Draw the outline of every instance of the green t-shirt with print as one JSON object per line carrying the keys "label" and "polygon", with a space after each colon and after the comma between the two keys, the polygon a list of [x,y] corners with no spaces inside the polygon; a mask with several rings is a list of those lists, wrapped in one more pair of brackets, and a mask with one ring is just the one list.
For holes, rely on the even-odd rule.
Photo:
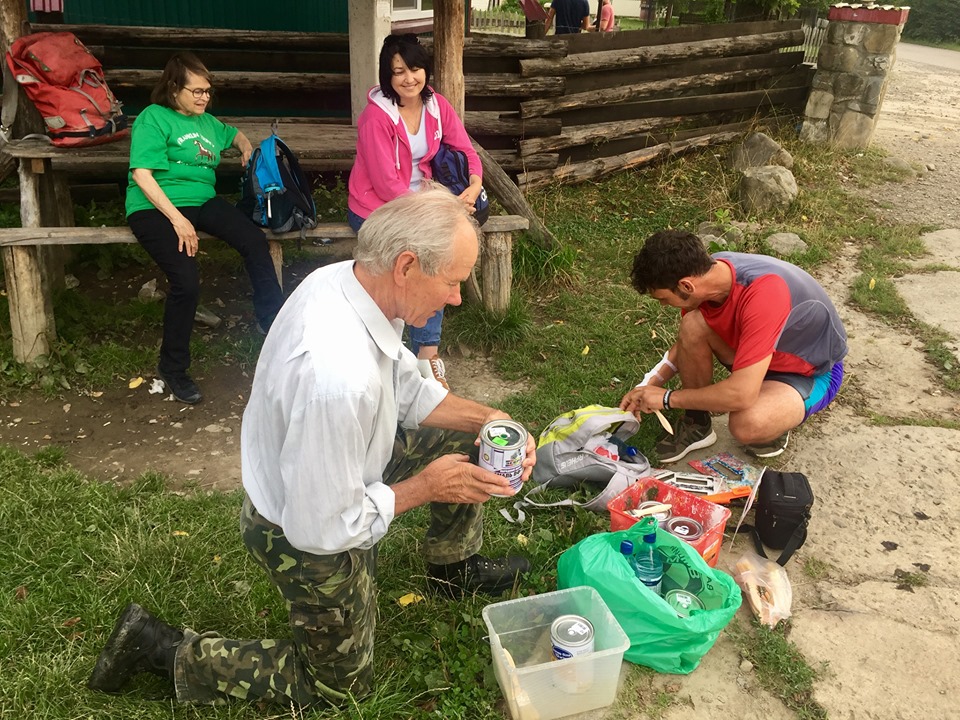
{"label": "green t-shirt with print", "polygon": [[139,168],[150,169],[161,188],[175,207],[200,206],[215,196],[215,170],[219,163],[222,150],[230,147],[238,131],[208,114],[188,116],[161,105],[150,105],[137,117],[132,129],[126,208],[127,217],[136,211],[155,208],[132,179],[132,170]]}

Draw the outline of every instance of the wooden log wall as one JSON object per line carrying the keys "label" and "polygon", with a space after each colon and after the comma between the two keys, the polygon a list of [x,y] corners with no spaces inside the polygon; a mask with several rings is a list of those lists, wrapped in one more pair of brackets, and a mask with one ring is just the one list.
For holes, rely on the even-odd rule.
{"label": "wooden log wall", "polygon": [[[800,21],[765,21],[553,37],[540,40],[476,33],[464,40],[465,126],[476,140],[527,188],[557,179],[580,180],[580,169],[550,172],[563,166],[594,163],[586,167],[615,168],[618,162],[592,163],[599,159],[627,156],[627,167],[648,156],[655,158],[699,147],[696,138],[727,139],[734,128],[759,115],[803,111],[813,70],[803,63],[803,53],[780,51],[804,43]],[[102,61],[112,88],[134,114],[148,102],[149,91],[170,54],[181,47],[196,51],[212,70],[217,93],[213,110],[218,116],[283,117],[289,122],[328,122],[335,125],[349,122],[349,63],[347,35],[196,29],[177,34],[163,28],[132,28],[97,26],[41,26],[34,29],[69,29],[76,33]],[[673,141],[683,143],[671,149],[661,147]],[[340,147],[338,157],[352,150]],[[432,38],[421,39],[431,49]],[[331,143],[340,135],[330,132]]]}

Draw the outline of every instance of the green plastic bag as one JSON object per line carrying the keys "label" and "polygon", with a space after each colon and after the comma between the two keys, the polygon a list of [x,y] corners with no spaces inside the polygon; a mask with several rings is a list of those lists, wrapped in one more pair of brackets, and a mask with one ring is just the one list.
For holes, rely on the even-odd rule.
{"label": "green plastic bag", "polygon": [[680,617],[666,601],[638,580],[619,550],[622,540],[631,540],[638,548],[642,542],[641,522],[623,531],[591,535],[564,552],[558,560],[558,589],[587,585],[596,589],[631,641],[631,645],[624,657],[631,662],[647,666],[664,673],[685,674],[692,672],[742,604],[740,589],[728,574],[709,567],[693,547],[667,532],[658,528],[656,545],[664,560],[664,573],[661,592],[665,595],[670,589],[679,588],[695,593],[705,605],[705,609],[693,611],[689,617]]}

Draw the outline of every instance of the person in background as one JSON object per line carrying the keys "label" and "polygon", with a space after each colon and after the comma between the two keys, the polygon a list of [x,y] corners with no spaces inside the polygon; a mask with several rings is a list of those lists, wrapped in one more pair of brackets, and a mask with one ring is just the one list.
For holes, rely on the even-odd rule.
{"label": "person in background", "polygon": [[548,32],[556,19],[556,35],[580,33],[582,31],[589,31],[590,25],[590,10],[587,0],[553,0],[545,21],[546,32]]}
{"label": "person in background", "polygon": [[601,32],[610,32],[615,30],[615,17],[612,0],[600,0],[600,6],[598,12],[598,18],[597,29]]}
{"label": "person in background", "polygon": [[[430,521],[422,547],[429,584],[446,595],[498,594],[513,588],[530,563],[520,556],[491,559],[479,554],[483,539],[483,503],[493,495],[515,495],[507,479],[480,467],[472,459],[480,429],[489,421],[510,418],[499,410],[456,396],[419,374],[414,356],[400,344],[403,324],[420,322],[447,303],[460,303],[460,284],[469,276],[478,255],[481,232],[464,204],[447,190],[438,186],[403,195],[375,210],[360,230],[355,259],[317,269],[298,286],[276,319],[259,358],[241,433],[242,480],[246,494],[239,523],[244,544],[288,602],[292,638],[272,640],[228,640],[213,633],[173,628],[134,603],[126,607],[97,661],[87,687],[117,693],[135,673],[152,672],[167,679],[181,702],[215,702],[235,698],[309,706],[323,701],[336,704],[370,695],[373,689],[374,634],[377,612],[378,545],[398,515],[427,504]],[[533,434],[528,434],[521,481],[529,479],[536,460]]]}
{"label": "person in background", "polygon": [[138,241],[166,275],[170,288],[165,302],[162,340],[157,372],[175,398],[188,405],[202,401],[202,394],[188,372],[191,363],[190,342],[199,296],[200,285],[197,256],[200,244],[198,230],[223,239],[241,255],[253,288],[253,303],[258,327],[265,333],[285,300],[269,252],[266,236],[237,208],[215,194],[216,171],[224,148],[233,147],[241,152],[241,163],[245,168],[254,149],[244,134],[207,113],[213,94],[210,72],[194,54],[182,51],[171,57],[151,95],[151,105],[138,115],[132,129],[129,178],[126,200],[127,221]]}
{"label": "person in background", "polygon": [[[430,70],[430,56],[414,34],[387,36],[379,56],[379,84],[369,91],[367,105],[359,117],[356,157],[348,182],[348,222],[356,232],[370,214],[385,203],[407,192],[417,190],[423,180],[432,178],[431,162],[442,142],[467,154],[471,183],[458,197],[471,212],[482,189],[482,169],[481,162],[460,119],[448,101],[428,85]],[[447,387],[444,364],[438,353],[442,329],[443,313],[442,309],[422,323],[409,328],[410,348],[417,357],[421,373]]]}
{"label": "person in background", "polygon": [[[718,439],[712,428],[711,412],[729,413],[729,431],[754,457],[773,458],[785,451],[791,430],[828,405],[839,391],[844,373],[843,359],[847,352],[847,335],[836,309],[821,285],[802,269],[785,261],[762,255],[726,252],[709,255],[698,235],[670,229],[653,234],[635,257],[631,278],[634,288],[664,305],[682,310],[677,341],[638,386],[624,396],[619,408],[635,413],[677,408],[685,411],[674,435],[664,435],[655,448],[661,463],[676,462],[693,450],[709,447]],[[731,372],[719,382],[713,381],[714,357]],[[680,389],[664,388],[674,374],[680,377]]]}

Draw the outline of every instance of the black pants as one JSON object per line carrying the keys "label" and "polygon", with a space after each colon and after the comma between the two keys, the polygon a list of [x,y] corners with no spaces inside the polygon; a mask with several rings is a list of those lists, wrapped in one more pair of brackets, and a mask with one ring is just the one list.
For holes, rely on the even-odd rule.
{"label": "black pants", "polygon": [[[178,238],[171,223],[158,209],[135,211],[127,220],[138,241],[163,271],[169,281],[169,291],[165,302],[163,336],[160,352],[159,369],[165,373],[175,374],[186,371],[190,365],[190,339],[199,297],[199,276],[197,258],[178,250]],[[197,229],[216,236],[238,251],[243,258],[253,289],[253,303],[257,320],[264,329],[268,329],[284,301],[264,233],[234,206],[218,196],[201,206],[177,208]]]}

